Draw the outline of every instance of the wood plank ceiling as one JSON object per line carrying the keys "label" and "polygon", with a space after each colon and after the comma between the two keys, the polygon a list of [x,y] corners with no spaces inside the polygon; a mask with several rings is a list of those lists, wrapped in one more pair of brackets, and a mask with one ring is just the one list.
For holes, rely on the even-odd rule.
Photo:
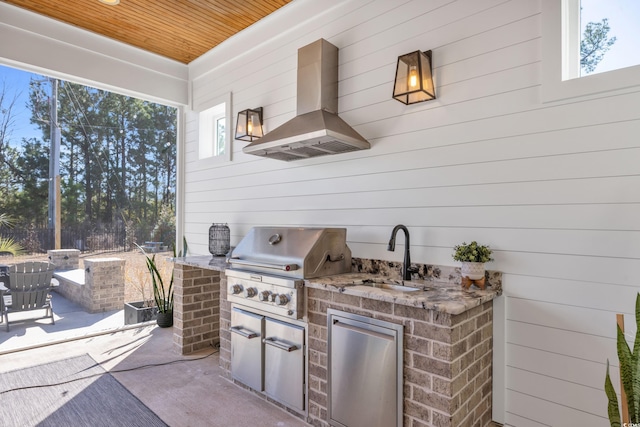
{"label": "wood plank ceiling", "polygon": [[293,0],[122,0],[116,5],[107,5],[97,0],[2,0],[8,3],[105,36],[175,60],[187,64],[230,37],[268,15]]}

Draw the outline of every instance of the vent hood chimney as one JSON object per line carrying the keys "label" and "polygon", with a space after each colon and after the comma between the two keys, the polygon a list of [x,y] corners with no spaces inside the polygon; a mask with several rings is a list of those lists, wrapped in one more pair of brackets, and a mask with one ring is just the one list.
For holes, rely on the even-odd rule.
{"label": "vent hood chimney", "polygon": [[370,144],[364,138],[337,115],[338,107],[338,48],[325,40],[321,39],[298,50],[297,89],[297,116],[243,148],[243,152],[264,157],[287,161],[299,160],[323,155],[334,154],[370,148]]}

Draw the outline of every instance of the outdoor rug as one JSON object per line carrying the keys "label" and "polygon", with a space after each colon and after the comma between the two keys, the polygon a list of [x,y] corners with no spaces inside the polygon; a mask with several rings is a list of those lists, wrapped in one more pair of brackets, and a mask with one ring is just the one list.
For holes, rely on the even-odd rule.
{"label": "outdoor rug", "polygon": [[164,422],[99,365],[88,354],[77,357],[0,374],[0,425],[4,427],[26,427],[30,426],[47,427],[101,427],[137,426],[144,427],[167,426]]}

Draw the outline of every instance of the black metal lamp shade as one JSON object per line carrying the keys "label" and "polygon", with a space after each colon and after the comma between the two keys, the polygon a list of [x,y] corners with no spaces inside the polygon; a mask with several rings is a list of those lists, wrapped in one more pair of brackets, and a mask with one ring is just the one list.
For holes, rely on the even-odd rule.
{"label": "black metal lamp shade", "polygon": [[255,109],[249,109],[241,111],[238,114],[236,128],[235,139],[252,142],[253,140],[261,138],[263,135],[263,130],[262,126],[263,122],[262,114],[263,108],[260,107]]}
{"label": "black metal lamp shade", "polygon": [[210,253],[214,256],[223,256],[227,254],[230,250],[230,230],[227,224],[217,223],[213,223],[209,229],[209,249]]}
{"label": "black metal lamp shade", "polygon": [[406,105],[435,99],[436,98],[432,75],[432,52],[430,50],[425,52],[417,51],[403,55],[398,58],[393,97]]}

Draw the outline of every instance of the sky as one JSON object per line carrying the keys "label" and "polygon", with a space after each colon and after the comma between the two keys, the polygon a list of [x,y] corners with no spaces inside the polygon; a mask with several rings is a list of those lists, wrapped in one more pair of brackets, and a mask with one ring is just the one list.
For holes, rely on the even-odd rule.
{"label": "sky", "polygon": [[44,78],[43,76],[0,65],[0,89],[4,83],[5,93],[5,99],[12,99],[15,94],[19,94],[12,112],[15,122],[11,140],[13,146],[20,146],[23,138],[41,138],[42,134],[40,130],[30,123],[31,111],[27,106],[29,91],[29,83],[31,78],[40,79]]}
{"label": "sky", "polygon": [[[627,66],[640,64],[640,11],[640,0],[582,0],[582,28],[589,22],[599,22],[604,18],[608,19],[610,28],[609,36],[616,36],[617,40],[598,65],[594,73],[602,72]],[[20,94],[13,111],[15,122],[15,126],[12,133],[11,145],[19,147],[23,138],[41,138],[41,132],[33,125],[29,123],[31,112],[26,106],[28,100],[29,82],[31,78],[42,79],[43,76],[0,65],[0,86],[4,82],[6,93],[5,98],[11,97],[16,93]]]}

